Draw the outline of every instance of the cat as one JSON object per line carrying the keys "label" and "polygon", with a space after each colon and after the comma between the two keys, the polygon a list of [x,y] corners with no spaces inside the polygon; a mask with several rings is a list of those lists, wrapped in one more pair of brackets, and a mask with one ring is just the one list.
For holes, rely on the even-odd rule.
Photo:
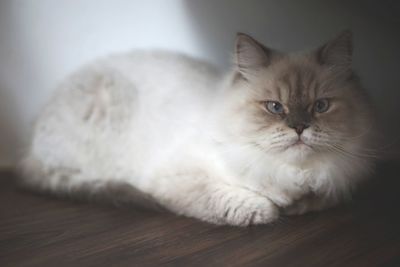
{"label": "cat", "polygon": [[[345,31],[332,40],[312,51],[293,53],[284,53],[265,46],[246,34],[237,33],[233,67],[227,74],[208,63],[181,54],[163,51],[136,51],[100,59],[83,67],[64,81],[36,121],[29,148],[21,161],[24,184],[35,189],[53,193],[66,194],[82,191],[88,195],[107,190],[118,183],[133,194],[124,194],[125,200],[135,202],[138,194],[143,194],[144,199],[175,213],[212,223],[242,226],[274,222],[281,214],[299,214],[328,208],[347,198],[353,190],[370,172],[373,162],[366,152],[370,143],[374,115],[370,100],[351,67],[352,47],[352,33]],[[116,199],[121,196],[117,189],[109,196]]]}

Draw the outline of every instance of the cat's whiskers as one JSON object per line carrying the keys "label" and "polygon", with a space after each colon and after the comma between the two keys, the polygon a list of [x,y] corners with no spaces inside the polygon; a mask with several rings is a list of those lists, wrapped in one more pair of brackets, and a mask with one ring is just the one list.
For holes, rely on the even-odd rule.
{"label": "cat's whiskers", "polygon": [[[331,143],[336,145],[344,149],[343,145],[342,144],[351,142],[355,140],[355,138],[348,138],[345,136],[338,133],[334,133],[333,135],[325,134],[320,134],[316,135],[317,138],[321,138],[322,136],[322,140],[326,143]],[[363,147],[359,147],[358,150],[364,154],[374,155],[374,156],[378,157],[379,150],[374,148]]]}
{"label": "cat's whiskers", "polygon": [[324,132],[325,132],[330,136],[340,137],[346,139],[346,140],[359,139],[363,137],[368,136],[373,130],[373,128],[371,124],[370,127],[364,131],[360,132],[359,134],[353,135],[344,134],[341,132],[336,131],[331,129],[324,129],[323,133]]}
{"label": "cat's whiskers", "polygon": [[[318,148],[326,149],[332,152],[336,152],[339,154],[350,157],[361,158],[378,158],[376,151],[372,150],[368,151],[364,149],[359,148],[358,151],[350,151],[344,147],[340,143],[337,139],[327,136],[319,135],[318,138],[314,139],[313,141]],[[325,137],[326,138],[321,138],[321,137]]]}
{"label": "cat's whiskers", "polygon": [[373,153],[365,151],[357,150],[359,151],[350,151],[346,149],[342,146],[338,144],[333,144],[334,147],[339,150],[344,152],[345,153],[358,157],[369,158],[379,158],[379,156],[375,153]]}

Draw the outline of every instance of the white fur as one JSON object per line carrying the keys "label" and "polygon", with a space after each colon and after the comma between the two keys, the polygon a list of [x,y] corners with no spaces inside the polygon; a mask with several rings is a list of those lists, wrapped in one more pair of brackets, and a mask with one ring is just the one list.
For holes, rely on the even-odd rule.
{"label": "white fur", "polygon": [[[252,137],[239,134],[240,130],[246,128],[246,117],[230,107],[246,92],[230,88],[230,74],[226,77],[206,63],[180,55],[164,52],[135,52],[128,55],[115,56],[97,61],[74,74],[62,84],[37,121],[29,151],[24,159],[25,171],[28,175],[26,182],[41,189],[57,192],[72,191],[92,181],[94,186],[111,181],[124,181],[157,200],[160,204],[177,213],[215,223],[226,223],[236,225],[271,222],[278,217],[279,209],[291,206],[294,202],[311,193],[330,200],[323,206],[329,206],[345,195],[356,181],[365,165],[361,160],[350,162],[333,154],[306,157],[307,149],[302,147],[294,148],[289,152],[268,152],[249,144]],[[298,160],[304,156],[308,160]]]}

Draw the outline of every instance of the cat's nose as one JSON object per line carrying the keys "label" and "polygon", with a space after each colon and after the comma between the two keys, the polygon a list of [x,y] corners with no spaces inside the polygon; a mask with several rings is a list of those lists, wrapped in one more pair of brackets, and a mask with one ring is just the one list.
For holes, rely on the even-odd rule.
{"label": "cat's nose", "polygon": [[294,125],[296,126],[290,128],[293,128],[299,136],[300,135],[301,135],[305,129],[309,127],[309,125],[307,124],[297,124],[299,125]]}

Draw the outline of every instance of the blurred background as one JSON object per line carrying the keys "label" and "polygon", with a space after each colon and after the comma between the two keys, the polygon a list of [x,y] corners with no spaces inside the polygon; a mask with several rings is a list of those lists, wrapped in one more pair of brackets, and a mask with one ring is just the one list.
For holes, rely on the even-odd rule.
{"label": "blurred background", "polygon": [[13,164],[19,152],[20,143],[29,136],[29,130],[35,117],[58,83],[67,75],[81,65],[97,57],[138,48],[154,49],[159,48],[179,51],[208,60],[222,68],[229,68],[235,34],[239,31],[250,34],[265,44],[286,51],[292,51],[312,48],[331,38],[344,29],[353,29],[355,47],[354,66],[377,106],[387,149],[391,151],[391,157],[399,157],[400,145],[400,73],[400,2],[392,0],[336,1],[301,0],[249,0],[245,1],[211,0],[196,1],[192,0],[88,0],[80,1],[58,0],[0,0],[0,166]]}

